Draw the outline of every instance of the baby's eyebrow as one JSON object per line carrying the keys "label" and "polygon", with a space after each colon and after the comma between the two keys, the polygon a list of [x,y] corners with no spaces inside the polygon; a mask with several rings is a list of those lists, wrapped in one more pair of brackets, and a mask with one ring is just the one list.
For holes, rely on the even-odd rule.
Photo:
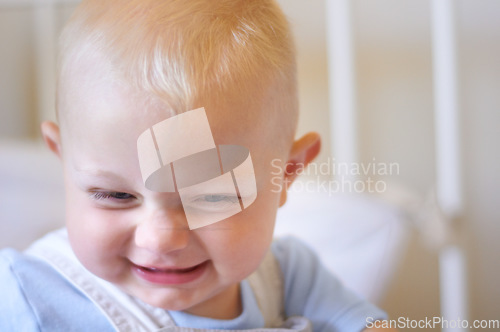
{"label": "baby's eyebrow", "polygon": [[75,168],[76,171],[81,174],[85,175],[89,175],[95,177],[106,178],[110,178],[125,182],[128,180],[126,178],[113,172],[105,170],[100,169],[86,168]]}

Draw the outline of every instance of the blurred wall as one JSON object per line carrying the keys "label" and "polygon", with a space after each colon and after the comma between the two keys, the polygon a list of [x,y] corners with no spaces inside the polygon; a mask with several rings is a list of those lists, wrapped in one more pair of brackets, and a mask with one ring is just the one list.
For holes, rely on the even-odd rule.
{"label": "blurred wall", "polygon": [[[423,195],[430,191],[434,182],[434,136],[430,16],[429,2],[420,0],[353,0],[353,20],[357,73],[360,140],[360,156],[362,161],[398,162],[400,166],[400,173],[384,180],[401,184]],[[462,222],[463,243],[467,253],[470,284],[471,319],[500,319],[500,267],[497,256],[500,251],[500,214],[497,208],[500,184],[500,158],[497,145],[500,140],[500,2],[496,0],[457,0],[457,25],[459,41],[460,91],[462,126],[461,130],[465,203],[465,210]],[[13,8],[0,11],[0,39],[3,45],[0,49],[0,139],[38,138],[38,124],[41,119],[37,114],[36,81],[33,16],[28,8]],[[324,0],[279,0],[294,27],[298,50],[301,114],[299,126],[299,135],[311,130],[317,130],[323,137],[323,150],[318,161],[325,161],[330,155],[329,131],[327,59],[325,41]],[[426,247],[415,233],[406,258],[383,305],[393,317],[407,316],[415,319],[439,315],[437,255]],[[60,4],[57,8],[58,28],[67,17],[74,6]]]}

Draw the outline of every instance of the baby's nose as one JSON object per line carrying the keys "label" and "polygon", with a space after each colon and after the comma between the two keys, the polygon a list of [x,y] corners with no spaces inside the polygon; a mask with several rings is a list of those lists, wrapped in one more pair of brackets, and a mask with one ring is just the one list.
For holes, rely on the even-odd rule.
{"label": "baby's nose", "polygon": [[163,254],[182,249],[188,245],[190,235],[190,231],[184,213],[182,209],[175,209],[167,211],[153,211],[150,216],[141,221],[136,228],[135,233],[135,244],[139,247],[157,254]]}

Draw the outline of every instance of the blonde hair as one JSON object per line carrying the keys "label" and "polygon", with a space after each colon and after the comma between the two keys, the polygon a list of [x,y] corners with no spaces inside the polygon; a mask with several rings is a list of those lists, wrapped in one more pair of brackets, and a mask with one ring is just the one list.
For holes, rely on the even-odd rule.
{"label": "blonde hair", "polygon": [[[272,113],[284,118],[291,124],[281,129],[286,131],[285,140],[293,139],[297,120],[295,52],[288,22],[277,4],[272,0],[129,0],[125,1],[101,0],[84,0],[77,9],[65,28],[60,38],[59,77],[80,59],[94,52],[104,57],[110,68],[114,78],[123,80],[134,87],[158,97],[177,113],[190,110],[197,99],[207,96],[222,98],[227,91],[234,91],[241,95],[249,94],[257,88],[265,92],[271,85],[277,89]],[[255,77],[260,84],[255,87]]]}

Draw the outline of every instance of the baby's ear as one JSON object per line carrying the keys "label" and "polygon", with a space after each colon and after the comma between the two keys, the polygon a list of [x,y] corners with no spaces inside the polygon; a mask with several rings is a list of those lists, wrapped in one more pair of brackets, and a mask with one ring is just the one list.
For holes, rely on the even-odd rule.
{"label": "baby's ear", "polygon": [[41,125],[41,130],[44,141],[51,151],[55,153],[59,157],[61,157],[61,150],[60,131],[58,125],[53,122],[48,121],[44,121]]}
{"label": "baby's ear", "polygon": [[321,140],[319,134],[315,132],[310,132],[300,138],[293,143],[289,157],[289,158],[286,164],[284,179],[285,184],[282,189],[279,206],[282,206],[286,201],[287,190],[297,177],[300,171],[316,158],[320,151],[321,145]]}

